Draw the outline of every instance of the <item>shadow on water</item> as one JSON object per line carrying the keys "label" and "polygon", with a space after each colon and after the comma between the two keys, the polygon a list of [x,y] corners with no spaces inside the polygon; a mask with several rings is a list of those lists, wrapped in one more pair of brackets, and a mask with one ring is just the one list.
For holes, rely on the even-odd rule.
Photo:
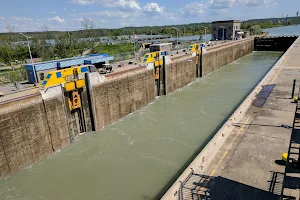
{"label": "shadow on water", "polygon": [[235,111],[244,101],[247,97],[253,90],[261,81],[275,64],[278,62],[283,54],[270,66],[270,67],[254,85],[244,96],[240,101],[226,116],[221,122],[214,130],[210,135],[195,152],[196,153],[192,154],[182,167],[177,171],[174,175],[162,189],[156,194],[154,199],[160,199],[167,191],[190,164],[202,150],[209,142],[215,135],[225,123],[231,116]]}

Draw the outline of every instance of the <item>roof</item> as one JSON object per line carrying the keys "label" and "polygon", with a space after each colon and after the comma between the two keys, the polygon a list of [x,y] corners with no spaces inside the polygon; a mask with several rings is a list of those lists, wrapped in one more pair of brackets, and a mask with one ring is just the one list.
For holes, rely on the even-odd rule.
{"label": "roof", "polygon": [[[78,65],[87,64],[93,64],[108,61],[112,60],[115,58],[112,56],[107,55],[109,54],[91,54],[91,55],[79,57],[68,58],[64,59],[54,60],[43,62],[38,62],[33,64],[35,68],[36,71],[40,71],[52,69],[56,69],[58,66],[62,68],[65,68]],[[25,67],[26,70],[28,70],[32,71],[33,67],[32,64],[26,64]]]}
{"label": "roof", "polygon": [[239,20],[226,20],[224,21],[213,21],[212,24],[219,23],[241,23],[241,21]]}
{"label": "roof", "polygon": [[158,44],[153,44],[150,46],[159,46],[168,45],[172,45],[172,43],[160,43]]}

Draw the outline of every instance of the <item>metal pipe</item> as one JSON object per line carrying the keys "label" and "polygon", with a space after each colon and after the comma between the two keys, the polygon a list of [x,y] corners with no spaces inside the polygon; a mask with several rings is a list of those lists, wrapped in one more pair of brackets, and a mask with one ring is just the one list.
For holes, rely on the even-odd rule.
{"label": "metal pipe", "polygon": [[205,30],[205,44],[207,44],[206,29],[209,27],[202,26]]}
{"label": "metal pipe", "polygon": [[33,68],[34,78],[34,86],[36,82],[37,84],[36,74],[35,67],[33,63],[33,60],[31,52],[29,40],[27,39],[32,38],[25,35],[25,34],[21,32],[21,33],[18,34],[25,36],[24,37],[26,38],[27,42],[27,44],[29,51],[31,62]]}
{"label": "metal pipe", "polygon": [[167,91],[166,78],[166,56],[165,58],[166,54],[166,50],[164,53],[165,55],[163,57],[163,95],[166,95],[167,94],[166,89]]}
{"label": "metal pipe", "polygon": [[294,78],[293,83],[292,94],[291,99],[294,99],[294,95],[296,83],[296,80]]}

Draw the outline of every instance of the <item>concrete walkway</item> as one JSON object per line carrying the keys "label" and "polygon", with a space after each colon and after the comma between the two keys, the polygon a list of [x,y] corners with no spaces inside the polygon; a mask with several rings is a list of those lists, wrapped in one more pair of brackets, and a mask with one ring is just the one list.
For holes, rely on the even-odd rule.
{"label": "concrete walkway", "polygon": [[[191,164],[163,197],[163,199],[208,199],[212,200],[243,199],[279,199],[282,189],[282,184],[284,179],[285,163],[281,161],[281,154],[288,151],[290,142],[295,112],[296,104],[292,102],[291,96],[293,80],[297,79],[296,94],[298,95],[298,90],[300,83],[300,37],[295,42],[276,64],[225,124],[221,129]],[[300,171],[294,169],[290,174],[292,181],[286,181],[284,194],[299,199]],[[269,85],[276,84],[262,107],[257,107],[252,104],[256,96],[260,92],[263,85]],[[264,91],[260,96],[268,95]],[[299,151],[299,143],[295,147]]]}

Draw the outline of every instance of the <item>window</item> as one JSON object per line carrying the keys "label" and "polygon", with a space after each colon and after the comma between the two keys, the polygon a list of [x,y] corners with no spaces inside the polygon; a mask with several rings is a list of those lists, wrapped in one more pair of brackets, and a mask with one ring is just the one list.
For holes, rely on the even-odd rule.
{"label": "window", "polygon": [[50,79],[52,75],[53,74],[48,74],[46,78],[46,79]]}
{"label": "window", "polygon": [[215,28],[214,26],[213,31],[216,31],[216,27]]}
{"label": "window", "polygon": [[57,78],[61,78],[62,77],[61,72],[56,72],[56,74]]}
{"label": "window", "polygon": [[47,83],[47,81],[43,81],[42,85],[45,86]]}
{"label": "window", "polygon": [[238,29],[238,26],[236,26],[236,29]]}
{"label": "window", "polygon": [[164,52],[161,52],[162,57],[164,54]]}
{"label": "window", "polygon": [[44,78],[44,73],[40,73],[40,80],[44,80],[45,76]]}
{"label": "window", "polygon": [[88,67],[82,67],[81,70],[82,73],[88,72]]}
{"label": "window", "polygon": [[146,55],[145,58],[146,60],[148,57],[148,55]]}

